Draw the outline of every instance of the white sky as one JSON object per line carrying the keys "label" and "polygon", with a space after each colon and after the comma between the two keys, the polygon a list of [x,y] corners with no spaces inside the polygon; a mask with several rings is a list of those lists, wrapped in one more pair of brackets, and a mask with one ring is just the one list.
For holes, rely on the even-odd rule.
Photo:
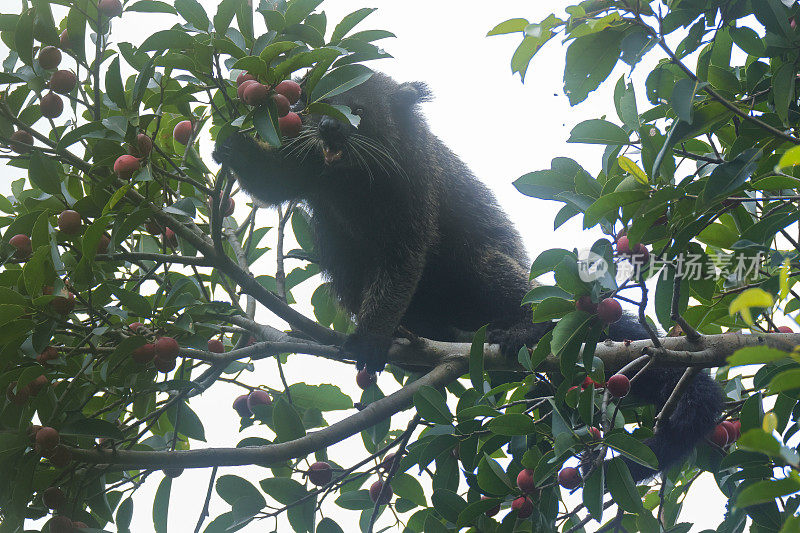
{"label": "white sky", "polygon": [[[611,97],[614,81],[626,71],[618,68],[603,89],[576,108],[570,108],[562,92],[564,51],[556,41],[539,53],[530,67],[525,86],[509,70],[510,57],[519,41],[519,36],[484,37],[496,23],[518,16],[537,22],[566,3],[551,0],[486,2],[443,0],[435,1],[329,0],[323,4],[331,28],[346,14],[363,6],[380,8],[362,23],[358,29],[388,29],[398,37],[380,42],[395,58],[370,64],[401,81],[422,80],[434,91],[435,100],[423,106],[432,130],[446,142],[493,191],[524,237],[531,259],[547,248],[588,246],[600,235],[598,231],[582,232],[580,217],[553,232],[552,220],[562,204],[526,198],[515,190],[511,182],[526,172],[548,168],[553,157],[569,155],[594,174],[600,168],[600,148],[565,144],[571,128],[580,121],[605,115],[617,122]],[[204,421],[208,443],[193,443],[193,447],[232,446],[246,436],[269,435],[257,426],[237,435],[239,423],[229,404],[240,391],[221,383],[213,391],[192,400],[191,405]],[[192,531],[203,502],[210,470],[188,471],[174,481],[170,514],[170,531]],[[334,383],[357,399],[353,367],[306,356],[294,356],[285,368],[288,382]],[[682,520],[696,523],[695,531],[717,526],[723,514],[725,501],[708,474],[694,486],[685,504]],[[112,40],[139,43],[152,32],[172,25],[179,19],[166,15],[127,13],[113,25]],[[152,531],[151,502],[161,475],[155,474],[136,494],[132,531]],[[352,464],[364,455],[359,435],[329,450],[331,458],[343,465]],[[249,384],[281,387],[273,360],[259,361],[254,374],[243,377]],[[324,508],[347,532],[357,529],[358,512],[343,511],[328,503]],[[271,474],[266,468],[220,468],[220,474],[239,473],[255,483]],[[211,507],[211,519],[230,508],[214,494]],[[299,301],[307,300],[314,285],[312,281],[294,291]],[[386,394],[397,386],[391,376],[383,374],[378,381]],[[275,521],[257,522],[242,531],[270,531]],[[264,272],[274,273],[274,263],[267,258],[258,263]],[[272,212],[264,212],[258,221],[274,226]],[[199,0],[213,16],[217,1]],[[393,429],[403,427],[408,416],[400,415],[393,422]],[[204,155],[210,154],[211,143],[206,137],[201,144]],[[330,423],[349,412],[336,412],[325,416]],[[262,308],[258,319],[277,324]],[[291,530],[284,520],[278,530]],[[379,523],[388,524],[386,512]],[[646,65],[636,73],[649,72]]]}

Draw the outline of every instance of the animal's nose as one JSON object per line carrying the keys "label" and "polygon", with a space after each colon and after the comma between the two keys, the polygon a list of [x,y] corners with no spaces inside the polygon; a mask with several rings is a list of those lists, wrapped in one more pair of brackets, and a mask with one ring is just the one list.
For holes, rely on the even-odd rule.
{"label": "animal's nose", "polygon": [[318,129],[321,137],[326,141],[334,143],[337,141],[343,141],[345,137],[345,131],[344,124],[335,119],[325,116],[319,121]]}

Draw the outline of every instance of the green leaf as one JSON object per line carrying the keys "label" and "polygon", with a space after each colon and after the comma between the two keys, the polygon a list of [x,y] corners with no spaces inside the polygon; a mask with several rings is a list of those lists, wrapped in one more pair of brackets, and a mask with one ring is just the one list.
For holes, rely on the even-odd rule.
{"label": "green leaf", "polygon": [[506,34],[511,33],[521,32],[530,24],[525,18],[513,18],[500,23],[487,33],[487,36]]}
{"label": "green leaf", "polygon": [[22,61],[29,65],[33,65],[33,34],[34,16],[35,10],[29,9],[20,14],[13,34],[15,50]]}
{"label": "green leaf", "polygon": [[413,398],[415,407],[422,418],[430,422],[438,424],[451,424],[453,417],[441,393],[434,388],[429,386],[421,386],[415,393]]}
{"label": "green leaf", "polygon": [[775,375],[770,382],[768,389],[770,394],[775,394],[782,392],[800,389],[800,368],[792,368]]}
{"label": "green leaf", "polygon": [[301,419],[297,411],[282,397],[275,402],[273,409],[273,423],[278,442],[285,442],[297,439],[303,437],[306,433]]}
{"label": "green leaf", "polygon": [[597,468],[584,480],[583,493],[583,503],[589,513],[597,522],[601,522],[603,513],[604,479],[605,468]]}
{"label": "green leaf", "polygon": [[178,14],[173,7],[165,2],[157,0],[139,0],[126,8],[125,11],[156,13]]}
{"label": "green leaf", "polygon": [[476,523],[479,516],[483,515],[489,510],[497,506],[502,503],[502,500],[498,498],[489,498],[479,500],[468,505],[459,513],[456,524],[460,529]]}
{"label": "green leaf", "polygon": [[288,4],[284,17],[286,21],[286,25],[289,26],[300,23],[322,3],[322,0],[291,0]]}
{"label": "green leaf", "polygon": [[374,505],[367,490],[352,490],[347,492],[342,493],[335,501],[338,506],[344,509],[353,510],[373,509]]}
{"label": "green leaf", "polygon": [[730,27],[729,29],[730,35],[736,45],[745,52],[750,55],[756,57],[763,57],[765,53],[765,48],[764,43],[762,40],[754,30],[745,26],[740,27]]}
{"label": "green leaf", "polygon": [[290,41],[279,41],[270,44],[264,48],[259,55],[259,58],[263,61],[265,65],[269,65],[273,60],[281,54],[289,51],[297,47],[297,43]]}
{"label": "green leaf", "polygon": [[551,297],[570,300],[573,296],[559,287],[544,285],[540,286],[537,286],[530,290],[523,299],[522,304],[534,303],[538,303],[542,302],[546,299]]}
{"label": "green leaf", "polygon": [[224,35],[229,27],[238,7],[245,3],[241,0],[222,0],[218,5],[216,13],[213,18],[213,25],[216,32]]}
{"label": "green leaf", "polygon": [[470,374],[470,379],[474,389],[480,392],[484,391],[484,346],[487,326],[485,325],[475,333],[470,350],[469,370]]}
{"label": "green leaf", "polygon": [[440,515],[451,522],[455,522],[458,518],[459,514],[467,507],[467,504],[461,496],[451,490],[441,488],[434,490],[432,497],[433,506]]}
{"label": "green leaf", "polygon": [[259,483],[263,491],[278,502],[284,505],[287,505],[295,502],[309,494],[304,486],[295,480],[288,478],[275,477],[261,480]]}
{"label": "green leaf", "polygon": [[492,495],[503,496],[514,491],[515,487],[507,475],[498,462],[484,455],[479,462],[478,467],[477,480],[478,484],[483,490]]}
{"label": "green leaf", "polygon": [[253,117],[253,122],[261,138],[272,147],[279,147],[281,144],[281,140],[278,127],[277,117],[277,113],[272,111],[276,108],[274,105],[262,105],[255,110]]}
{"label": "green leaf", "polygon": [[119,532],[124,533],[129,531],[132,518],[134,504],[132,498],[128,497],[120,503],[117,509],[115,522]]}
{"label": "green leaf", "polygon": [[534,422],[530,416],[520,413],[509,413],[497,417],[490,420],[486,427],[494,434],[509,436],[524,435],[535,432],[535,426]]}
{"label": "green leaf", "polygon": [[321,78],[314,88],[310,98],[313,103],[342,93],[364,82],[372,76],[373,71],[364,65],[356,64],[351,64],[336,68]]}
{"label": "green leaf", "polygon": [[794,63],[784,63],[778,69],[772,77],[772,85],[773,99],[775,106],[775,112],[784,124],[788,122],[789,105],[794,96],[796,79],[796,68]]}
{"label": "green leaf", "polygon": [[566,56],[566,64],[564,74],[564,91],[573,106],[585,100],[590,92],[594,91],[611,73],[620,55],[620,44],[624,34],[623,32],[607,28],[601,32],[577,38],[569,47]]}
{"label": "green leaf", "polygon": [[784,359],[788,357],[787,352],[763,346],[757,347],[747,347],[738,350],[728,357],[728,365],[733,366],[756,364],[764,364]]}
{"label": "green leaf", "polygon": [[176,407],[167,411],[169,419],[176,428],[176,432],[194,440],[205,441],[206,439],[203,425],[198,415],[184,402],[179,402]]}
{"label": "green leaf", "polygon": [[800,476],[793,472],[788,477],[777,480],[761,480],[747,486],[741,490],[735,500],[735,506],[741,508],[753,505],[770,502],[781,497],[790,495],[800,491]]}
{"label": "green leaf", "polygon": [[127,106],[125,95],[125,91],[121,77],[119,56],[116,56],[106,70],[105,83],[106,92],[110,99],[121,109],[125,109]]}
{"label": "green leaf", "polygon": [[682,78],[676,82],[670,98],[670,104],[678,117],[682,120],[688,123],[692,123],[693,119],[694,99],[697,92],[701,87],[701,81],[688,78]]}
{"label": "green leaf", "polygon": [[233,475],[223,475],[218,478],[215,486],[217,494],[225,501],[229,504],[233,506],[236,501],[245,498],[251,501],[260,502],[260,508],[266,507],[266,501],[261,493],[252,483],[241,477]]}
{"label": "green leaf", "polygon": [[758,167],[759,161],[762,157],[762,149],[754,148],[740,153],[734,160],[717,166],[710,175],[703,192],[702,199],[706,206],[711,205],[715,200],[727,196],[740,187],[751,177]]}
{"label": "green leaf", "polygon": [[599,119],[592,119],[581,122],[573,128],[567,141],[569,143],[573,143],[618,145],[627,145],[629,142],[629,134],[619,126],[610,122]]}
{"label": "green leaf", "polygon": [[395,494],[412,502],[419,506],[423,507],[427,506],[427,501],[422,487],[418,480],[406,473],[398,473],[391,479],[391,486]]}
{"label": "green leaf", "polygon": [[34,186],[47,193],[55,195],[60,195],[61,191],[61,175],[63,170],[59,162],[54,158],[44,156],[41,151],[35,150],[31,153],[28,175],[31,182]]}
{"label": "green leaf", "polygon": [[644,466],[654,469],[658,469],[658,461],[653,451],[646,445],[637,439],[626,433],[613,433],[605,436],[604,441],[607,445],[621,453],[630,459]]}
{"label": "green leaf", "polygon": [[745,450],[749,450],[763,453],[775,457],[780,455],[780,444],[776,438],[772,435],[759,428],[754,428],[744,432],[737,441],[737,447]]}
{"label": "green leaf", "polygon": [[614,458],[606,462],[606,483],[614,501],[620,508],[632,513],[637,513],[643,510],[642,501],[636,487],[629,470],[622,459],[618,458]]}
{"label": "green leaf", "polygon": [[640,190],[624,190],[616,191],[603,195],[589,206],[586,210],[584,216],[584,229],[591,228],[605,219],[610,221],[616,219],[620,208],[646,200],[650,197],[647,189]]}
{"label": "green leaf", "polygon": [[196,28],[201,31],[208,31],[210,22],[204,9],[200,3],[195,0],[175,0],[174,4],[177,12],[186,20]]}
{"label": "green leaf", "polygon": [[340,526],[330,518],[326,517],[321,520],[317,525],[316,529],[317,533],[345,533]]}
{"label": "green leaf", "polygon": [[292,398],[294,405],[301,409],[305,409],[314,408],[320,411],[329,411],[351,409],[353,405],[352,399],[341,391],[339,387],[331,384],[311,385],[304,383],[296,383],[289,386],[289,392]]}
{"label": "green leaf", "polygon": [[118,441],[124,440],[124,436],[117,426],[104,420],[89,418],[78,418],[70,421],[59,428],[60,435],[73,436],[84,436],[100,438],[109,438]]}
{"label": "green leaf", "polygon": [[162,480],[159,485],[153,501],[153,511],[152,511],[154,530],[158,533],[167,533],[169,503],[171,490],[172,478],[165,476]]}
{"label": "green leaf", "polygon": [[155,51],[164,51],[168,49],[174,49],[179,50],[192,49],[196,46],[193,37],[182,30],[169,29],[157,32],[147,37],[139,48],[140,52]]}
{"label": "green leaf", "polygon": [[375,10],[377,8],[361,8],[346,15],[336,26],[329,41],[334,44],[339,42],[344,37],[359,23]]}

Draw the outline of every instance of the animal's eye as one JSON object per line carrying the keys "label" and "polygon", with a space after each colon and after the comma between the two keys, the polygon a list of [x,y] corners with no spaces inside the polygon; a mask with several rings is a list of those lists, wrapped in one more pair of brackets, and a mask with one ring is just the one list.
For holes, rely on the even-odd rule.
{"label": "animal's eye", "polygon": [[355,115],[362,117],[364,116],[364,109],[361,107],[355,107],[352,109],[352,113]]}

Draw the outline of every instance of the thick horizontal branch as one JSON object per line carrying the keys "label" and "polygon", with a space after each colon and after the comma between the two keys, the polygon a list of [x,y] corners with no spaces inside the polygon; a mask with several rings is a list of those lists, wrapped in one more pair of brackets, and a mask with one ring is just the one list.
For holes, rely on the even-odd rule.
{"label": "thick horizontal branch", "polygon": [[[643,340],[619,342],[607,341],[597,344],[595,356],[603,360],[606,371],[616,371],[645,354],[655,355],[652,367],[716,367],[725,365],[727,357],[738,349],[750,346],[767,346],[788,351],[800,343],[800,334],[727,334],[705,335],[695,343],[684,337],[669,337],[661,338],[662,349],[655,348],[651,340]],[[470,348],[469,343],[448,343],[421,339],[413,343],[404,339],[397,339],[390,350],[388,361],[401,366],[434,366],[441,360],[456,357],[468,359]],[[511,360],[503,356],[498,345],[486,345],[484,353],[484,365],[487,370],[525,370],[515,359]],[[560,371],[560,360],[551,354],[536,368],[540,371]]]}
{"label": "thick horizontal branch", "polygon": [[199,468],[217,466],[232,466],[256,464],[267,465],[305,456],[339,442],[372,426],[411,406],[414,393],[423,385],[441,387],[454,380],[466,372],[468,366],[466,360],[456,359],[441,363],[427,374],[387,397],[372,403],[353,415],[324,429],[309,434],[301,438],[286,442],[258,447],[228,448],[211,448],[183,451],[145,451],[113,450],[98,448],[90,450],[71,448],[73,460],[84,463],[108,465],[122,469],[131,468]]}

